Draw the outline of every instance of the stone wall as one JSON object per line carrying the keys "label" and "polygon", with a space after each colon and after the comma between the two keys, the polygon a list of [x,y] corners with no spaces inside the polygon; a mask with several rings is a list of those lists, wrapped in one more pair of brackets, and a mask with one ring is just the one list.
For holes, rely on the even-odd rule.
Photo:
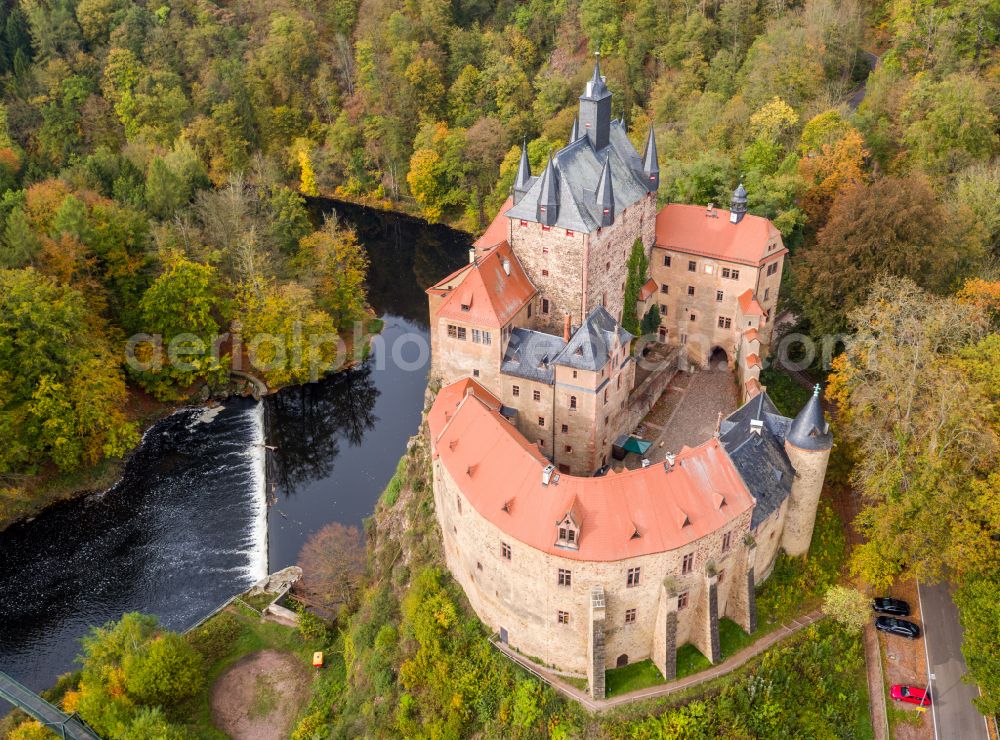
{"label": "stone wall", "polygon": [[[710,613],[695,606],[707,598],[705,567],[709,560],[732,574],[717,590],[717,614],[728,614],[729,582],[745,582],[745,574],[734,572],[742,559],[743,537],[749,529],[750,511],[729,525],[732,547],[726,554],[721,551],[723,531],[716,531],[681,549],[611,562],[578,561],[545,553],[512,539],[479,514],[459,489],[439,460],[434,463],[434,496],[448,567],[464,589],[476,614],[494,631],[506,628],[509,644],[521,651],[561,670],[586,674],[591,636],[591,591],[598,586],[604,590],[606,603],[603,633],[606,668],[614,667],[619,655],[626,654],[630,663],[653,656],[654,634],[664,623],[658,619],[663,581],[668,578],[677,584],[678,593],[688,592],[688,607],[677,611],[676,645],[708,633],[705,621]],[[627,570],[633,567],[641,567],[640,585],[627,587]],[[683,555],[695,554],[692,573],[681,575]],[[571,586],[558,586],[559,568],[571,571]],[[627,609],[636,609],[635,622],[625,624],[625,614]],[[511,559],[503,558],[501,546],[505,542],[511,547]],[[569,614],[569,624],[558,623],[560,610]],[[531,506],[530,501],[518,501],[514,505]],[[580,538],[588,537],[585,523]]]}
{"label": "stone wall", "polygon": [[[569,312],[575,325],[580,325],[583,288],[583,272],[588,236],[578,232],[572,232],[556,227],[544,227],[540,223],[514,220],[511,229],[511,247],[538,293],[534,300],[532,320],[528,324],[533,328],[561,335],[565,315]],[[548,301],[547,312],[543,311],[543,299]]]}

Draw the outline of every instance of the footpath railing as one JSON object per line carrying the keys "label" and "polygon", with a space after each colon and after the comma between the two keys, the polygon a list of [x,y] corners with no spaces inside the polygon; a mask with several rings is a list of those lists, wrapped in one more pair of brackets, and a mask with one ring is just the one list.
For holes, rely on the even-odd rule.
{"label": "footpath railing", "polygon": [[78,715],[65,713],[5,673],[0,672],[0,697],[27,713],[52,732],[65,740],[101,740],[100,736],[85,723]]}

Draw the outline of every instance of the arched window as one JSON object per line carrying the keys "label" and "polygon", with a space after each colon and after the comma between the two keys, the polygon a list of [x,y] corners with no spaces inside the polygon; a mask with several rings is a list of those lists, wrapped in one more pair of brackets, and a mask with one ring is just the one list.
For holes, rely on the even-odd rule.
{"label": "arched window", "polygon": [[576,409],[577,407],[577,397],[575,396],[570,396],[569,403],[569,408],[572,409]]}

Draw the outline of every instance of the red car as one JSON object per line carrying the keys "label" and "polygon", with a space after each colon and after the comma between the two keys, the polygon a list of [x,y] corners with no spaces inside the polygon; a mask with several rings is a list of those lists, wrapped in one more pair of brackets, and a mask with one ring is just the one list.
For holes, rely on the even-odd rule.
{"label": "red car", "polygon": [[931,702],[930,694],[922,688],[912,686],[900,685],[891,685],[890,696],[895,701],[900,701],[920,706],[930,706]]}

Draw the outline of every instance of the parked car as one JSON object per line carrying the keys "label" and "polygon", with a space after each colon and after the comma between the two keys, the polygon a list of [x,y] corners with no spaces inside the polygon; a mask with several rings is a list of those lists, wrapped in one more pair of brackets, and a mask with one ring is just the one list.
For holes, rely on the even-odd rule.
{"label": "parked car", "polygon": [[891,685],[890,695],[893,700],[914,704],[920,706],[929,706],[931,703],[931,696],[925,689],[913,686],[901,685]]}
{"label": "parked car", "polygon": [[911,614],[910,607],[907,601],[887,597],[873,598],[872,607],[874,611],[899,617],[905,617]]}
{"label": "parked car", "polygon": [[880,616],[875,619],[875,628],[880,631],[901,636],[910,639],[917,639],[920,635],[920,628],[912,622],[894,617]]}

